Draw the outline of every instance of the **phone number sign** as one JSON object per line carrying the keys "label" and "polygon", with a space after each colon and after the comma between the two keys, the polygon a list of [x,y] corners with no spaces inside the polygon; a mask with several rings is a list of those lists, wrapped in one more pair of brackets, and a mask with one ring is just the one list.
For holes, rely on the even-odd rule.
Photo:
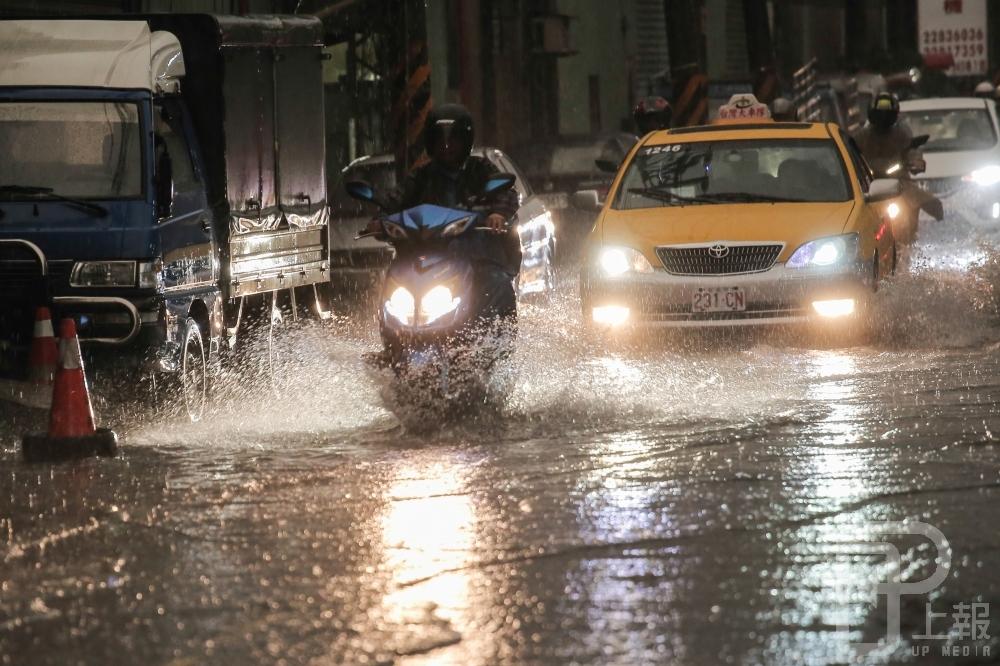
{"label": "phone number sign", "polygon": [[949,76],[963,76],[984,75],[988,72],[987,17],[986,0],[918,0],[918,48],[923,56],[951,55],[954,65],[945,71]]}

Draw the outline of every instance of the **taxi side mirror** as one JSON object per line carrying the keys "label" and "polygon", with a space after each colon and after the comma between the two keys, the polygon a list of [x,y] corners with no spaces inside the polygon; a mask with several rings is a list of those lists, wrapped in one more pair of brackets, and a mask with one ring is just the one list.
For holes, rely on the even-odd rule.
{"label": "taxi side mirror", "polygon": [[866,202],[871,203],[877,203],[900,196],[902,189],[899,179],[874,179],[871,184],[868,191],[865,195]]}
{"label": "taxi side mirror", "polygon": [[603,206],[599,194],[596,190],[582,190],[574,193],[571,198],[571,204],[578,209],[590,211],[597,211],[601,210]]}

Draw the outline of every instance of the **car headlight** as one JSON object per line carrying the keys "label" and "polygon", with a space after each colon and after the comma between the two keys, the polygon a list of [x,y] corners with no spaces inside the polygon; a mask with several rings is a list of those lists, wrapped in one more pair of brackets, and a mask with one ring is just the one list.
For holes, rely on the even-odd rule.
{"label": "car headlight", "polygon": [[412,325],[415,317],[415,300],[411,292],[404,287],[398,287],[391,295],[389,299],[385,302],[385,310],[389,314],[405,325]]}
{"label": "car headlight", "polygon": [[420,312],[422,321],[428,324],[455,310],[459,306],[461,299],[453,296],[452,291],[447,287],[442,285],[438,285],[426,293],[422,298],[420,304]]}
{"label": "car headlight", "polygon": [[827,267],[848,263],[856,260],[858,251],[858,234],[853,233],[844,235],[818,239],[804,244],[795,251],[785,265],[790,268]]}
{"label": "car headlight", "polygon": [[989,165],[975,170],[962,179],[968,182],[972,182],[983,187],[989,187],[1000,183],[1000,165]]}
{"label": "car headlight", "polygon": [[599,264],[605,275],[612,277],[617,277],[629,272],[642,273],[652,273],[653,269],[647,259],[639,252],[631,248],[621,247],[607,247],[602,250],[599,256]]}
{"label": "car headlight", "polygon": [[137,265],[135,261],[91,261],[87,262],[76,262],[72,269],[70,277],[70,285],[74,287],[135,287],[137,283]]}

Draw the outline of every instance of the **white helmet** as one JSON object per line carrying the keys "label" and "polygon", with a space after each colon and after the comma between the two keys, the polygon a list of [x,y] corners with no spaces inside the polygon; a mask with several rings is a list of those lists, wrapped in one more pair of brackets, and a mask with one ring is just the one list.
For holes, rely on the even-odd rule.
{"label": "white helmet", "polygon": [[974,96],[984,98],[994,98],[996,92],[996,88],[990,81],[983,81],[976,85],[974,92]]}

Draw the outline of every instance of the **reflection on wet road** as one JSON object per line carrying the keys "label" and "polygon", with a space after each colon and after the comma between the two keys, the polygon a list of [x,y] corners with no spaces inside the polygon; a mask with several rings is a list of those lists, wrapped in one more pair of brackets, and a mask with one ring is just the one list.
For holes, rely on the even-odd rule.
{"label": "reflection on wet road", "polygon": [[[872,343],[843,350],[767,340],[667,340],[650,348],[611,349],[580,337],[571,283],[552,307],[526,310],[517,360],[518,384],[503,411],[428,435],[409,434],[383,405],[378,378],[365,370],[359,355],[374,344],[371,333],[342,323],[300,332],[308,357],[294,398],[247,405],[237,393],[224,397],[212,418],[201,424],[140,422],[129,427],[122,456],[70,466],[25,466],[16,461],[16,433],[27,427],[25,416],[5,413],[0,464],[0,662],[5,663],[381,663],[426,664],[558,663],[839,663],[848,659],[847,642],[873,641],[885,635],[886,607],[874,588],[892,572],[873,544],[888,540],[900,549],[904,579],[925,579],[938,565],[938,554],[927,540],[887,535],[880,522],[919,520],[939,528],[953,547],[952,572],[930,597],[903,599],[903,643],[873,653],[874,662],[905,661],[924,626],[926,601],[942,612],[961,602],[992,604],[991,639],[963,643],[1000,653],[1000,541],[1000,456],[994,434],[1000,432],[1000,326],[991,291],[1000,279],[988,253],[969,259],[968,243],[943,229],[925,240],[939,266],[917,255],[914,271],[882,292],[885,316]],[[935,648],[917,663],[953,663]]]}

